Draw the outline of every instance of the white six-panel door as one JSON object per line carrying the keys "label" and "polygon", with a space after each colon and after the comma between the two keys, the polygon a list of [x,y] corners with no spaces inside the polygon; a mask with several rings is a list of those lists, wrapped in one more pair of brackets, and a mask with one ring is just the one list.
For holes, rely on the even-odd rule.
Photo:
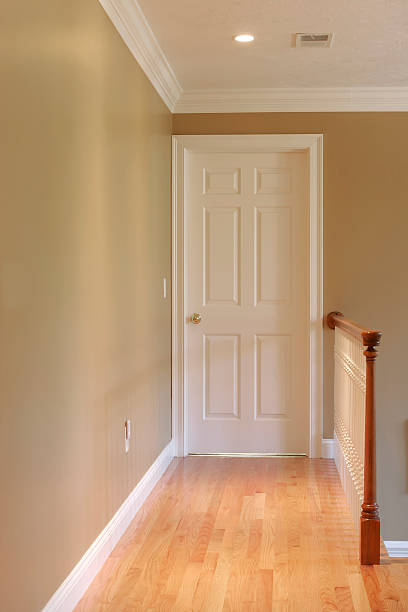
{"label": "white six-panel door", "polygon": [[[309,447],[309,204],[309,173],[307,152],[251,153],[197,153],[191,152],[185,166],[185,279],[186,397],[189,451],[199,453],[308,453]],[[201,314],[201,322],[195,325],[190,318],[195,313]]]}

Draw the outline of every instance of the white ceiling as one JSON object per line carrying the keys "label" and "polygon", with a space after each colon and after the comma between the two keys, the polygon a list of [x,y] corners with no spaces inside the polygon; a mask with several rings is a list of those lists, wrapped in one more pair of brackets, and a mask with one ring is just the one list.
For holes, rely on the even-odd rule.
{"label": "white ceiling", "polygon": [[[184,91],[202,89],[332,87],[397,87],[408,86],[408,0],[137,0]],[[294,48],[293,35],[297,32],[334,32],[335,38],[331,49]],[[234,43],[233,36],[241,32],[252,32],[256,37],[253,43],[246,45]]]}

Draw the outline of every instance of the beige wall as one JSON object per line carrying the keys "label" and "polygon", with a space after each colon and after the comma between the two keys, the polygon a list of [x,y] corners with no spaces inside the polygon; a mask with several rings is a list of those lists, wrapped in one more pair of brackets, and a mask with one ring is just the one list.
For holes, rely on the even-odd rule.
{"label": "beige wall", "polygon": [[[1,535],[0,609],[5,612],[35,612],[42,608],[170,439],[170,300],[161,300],[162,276],[170,277],[170,210],[171,116],[96,0],[24,0],[2,4],[0,29],[1,123],[0,319]],[[133,439],[129,456],[124,454],[123,429],[125,418],[132,418]]]}
{"label": "beige wall", "polygon": [[[43,606],[170,439],[170,303],[160,299],[162,276],[170,277],[170,114],[128,51],[96,0],[24,0],[3,5],[0,29],[2,93],[0,99],[1,158],[0,289],[0,457],[2,493],[0,511],[3,528],[1,536],[0,609],[9,612],[32,612]],[[379,362],[379,477],[385,539],[408,539],[408,416],[406,405],[408,378],[405,373],[404,315],[408,291],[405,271],[408,249],[406,238],[408,178],[406,158],[407,114],[309,114],[175,115],[174,133],[238,133],[321,132],[325,134],[325,311],[337,308],[362,322],[383,328],[385,334]],[[331,367],[326,366],[325,434],[332,434]],[[132,451],[126,456],[123,451],[124,418],[133,419]],[[326,364],[331,364],[331,333],[326,334]]]}
{"label": "beige wall", "polygon": [[[408,298],[408,284],[406,270],[408,262],[408,159],[407,155],[408,113],[250,113],[246,114],[197,114],[173,115],[173,134],[313,133],[324,133],[324,312],[336,309],[343,311],[345,315],[367,325],[380,328],[384,333],[378,364],[378,439],[379,486],[384,539],[408,540],[408,379],[406,360],[406,321]],[[325,330],[325,394],[324,429],[326,437],[331,437],[333,432],[332,387],[332,332]]]}

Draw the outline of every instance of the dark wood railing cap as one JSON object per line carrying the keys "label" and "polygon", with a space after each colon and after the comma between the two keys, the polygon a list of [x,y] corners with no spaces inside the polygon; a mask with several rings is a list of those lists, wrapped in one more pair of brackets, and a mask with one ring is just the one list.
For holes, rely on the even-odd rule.
{"label": "dark wood railing cap", "polygon": [[345,318],[342,312],[336,311],[331,311],[327,317],[327,324],[330,329],[334,329],[338,327],[349,333],[362,341],[363,346],[374,347],[379,345],[382,337],[382,332],[363,327],[351,320]]}

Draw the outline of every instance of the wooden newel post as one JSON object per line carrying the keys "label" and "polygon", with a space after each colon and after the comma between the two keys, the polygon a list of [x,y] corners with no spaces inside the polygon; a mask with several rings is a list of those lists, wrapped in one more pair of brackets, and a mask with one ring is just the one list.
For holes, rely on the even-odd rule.
{"label": "wooden newel post", "polygon": [[375,389],[375,363],[377,355],[376,346],[380,345],[381,332],[365,331],[361,333],[365,348],[364,353],[366,360],[366,388],[365,411],[365,451],[364,474],[364,497],[361,515],[360,560],[363,565],[380,564],[380,522],[379,509],[376,498],[376,422]]}

